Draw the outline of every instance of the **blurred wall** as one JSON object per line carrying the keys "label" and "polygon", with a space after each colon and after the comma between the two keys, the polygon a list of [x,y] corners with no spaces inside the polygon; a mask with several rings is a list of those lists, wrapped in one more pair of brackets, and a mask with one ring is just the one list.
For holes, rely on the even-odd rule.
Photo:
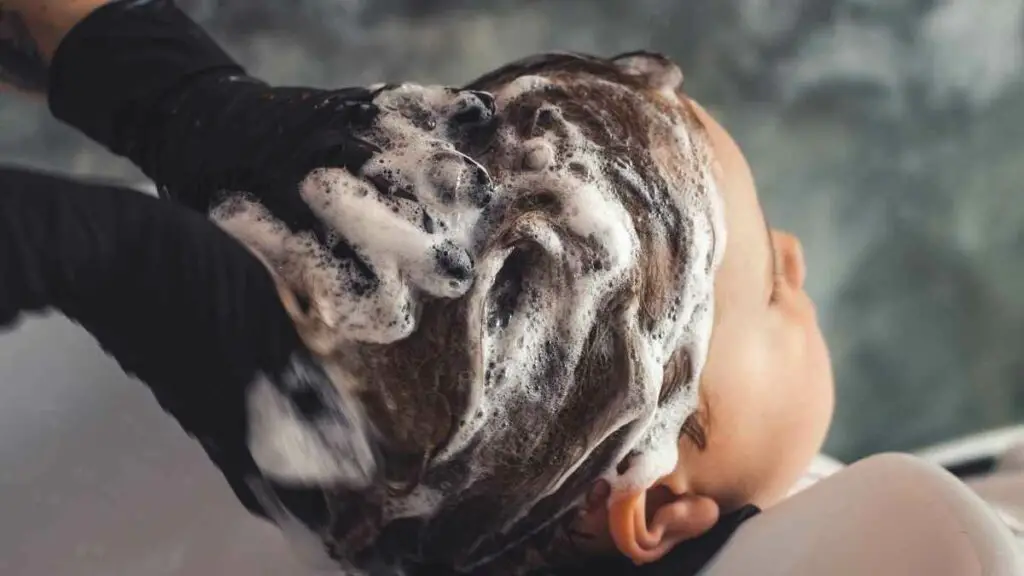
{"label": "blurred wall", "polygon": [[[543,50],[569,49],[608,54],[642,47],[664,51],[682,63],[689,92],[720,116],[749,156],[771,222],[802,237],[810,269],[809,288],[817,302],[836,365],[839,409],[827,449],[845,459],[885,449],[907,449],[988,427],[1024,420],[1024,159],[1024,0],[623,0],[471,1],[465,0],[179,0],[254,73],[274,82],[342,86],[388,80],[459,83],[512,58]],[[95,547],[124,545],[123,532],[171,506],[180,513],[180,531],[212,515],[227,528],[211,530],[249,536],[262,528],[241,516],[201,457],[138,387],[124,379],[84,333],[59,320],[46,320],[0,338],[0,511],[16,510],[0,521],[0,568],[19,542],[50,542],[59,550],[70,513],[88,534],[92,517],[108,524]],[[0,160],[140,182],[134,169],[50,119],[40,104],[0,94]],[[138,514],[124,518],[84,511],[80,505],[120,486],[136,492]],[[34,574],[178,574],[177,568],[115,569],[97,559],[95,572],[57,570],[36,560],[0,572]],[[167,502],[151,502],[139,488],[157,480],[171,495]],[[192,538],[230,546],[207,531]],[[48,521],[20,520],[43,509]]]}

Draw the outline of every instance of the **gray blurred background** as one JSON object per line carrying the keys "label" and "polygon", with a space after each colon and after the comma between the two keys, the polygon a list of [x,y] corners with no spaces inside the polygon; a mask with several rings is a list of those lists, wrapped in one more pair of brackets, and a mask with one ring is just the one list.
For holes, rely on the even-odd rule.
{"label": "gray blurred background", "polygon": [[[252,72],[274,82],[334,86],[403,80],[457,84],[513,58],[553,48],[605,54],[645,47],[665,52],[682,64],[689,92],[720,117],[748,154],[771,222],[802,237],[809,265],[809,288],[818,304],[836,366],[839,406],[827,450],[845,460],[881,450],[910,449],[985,428],[1024,421],[1024,94],[1024,0],[570,0],[474,2],[459,0],[181,0]],[[64,575],[293,574],[274,534],[243,515],[197,449],[160,412],[142,387],[125,379],[84,332],[57,318],[28,321],[0,344],[0,574]],[[134,169],[50,119],[40,104],[0,94],[0,160],[141,183]]]}

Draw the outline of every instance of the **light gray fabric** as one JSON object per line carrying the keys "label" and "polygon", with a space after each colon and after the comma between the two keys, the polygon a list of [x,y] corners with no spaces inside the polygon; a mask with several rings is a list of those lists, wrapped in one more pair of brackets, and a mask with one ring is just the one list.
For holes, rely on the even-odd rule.
{"label": "light gray fabric", "polygon": [[1017,472],[1024,477],[1024,440],[1012,447],[1003,454],[998,464],[997,471],[1001,473],[1006,473]]}
{"label": "light gray fabric", "polygon": [[979,496],[945,470],[912,456],[885,453],[862,460],[799,493],[746,523],[717,557],[705,569],[701,576],[736,576],[752,574],[759,576],[895,576],[918,575],[941,576],[1018,576],[1024,573],[1024,564],[1007,527]]}
{"label": "light gray fabric", "polygon": [[997,514],[1015,535],[1018,548],[1024,555],[1024,467],[1013,469],[1001,469],[998,473],[979,479],[968,482],[969,487],[996,510]]}

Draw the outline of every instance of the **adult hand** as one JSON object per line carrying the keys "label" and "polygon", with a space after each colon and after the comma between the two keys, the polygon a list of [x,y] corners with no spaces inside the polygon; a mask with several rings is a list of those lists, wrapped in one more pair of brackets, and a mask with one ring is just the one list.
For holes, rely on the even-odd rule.
{"label": "adult hand", "polygon": [[[169,0],[134,2],[120,0],[97,9],[67,34],[54,55],[50,78],[50,106],[56,116],[135,163],[156,182],[163,195],[203,212],[215,208],[235,219],[256,215],[293,235],[311,238],[323,253],[317,256],[333,276],[331,294],[299,294],[314,306],[313,315],[324,330],[346,339],[387,342],[407,336],[413,328],[416,292],[444,298],[461,296],[474,276],[468,233],[458,224],[467,212],[483,208],[490,201],[492,184],[486,171],[470,158],[476,147],[484,146],[493,127],[494,99],[482,92],[405,85],[333,90],[270,86],[249,76]],[[275,265],[301,279],[314,276],[292,251],[267,245]],[[269,229],[248,239],[267,244]]]}
{"label": "adult hand", "polygon": [[355,485],[368,483],[377,471],[371,441],[359,404],[333,385],[314,355],[305,348],[279,297],[278,287],[270,272],[248,249],[202,215],[131,190],[81,183],[37,172],[0,168],[0,329],[11,326],[23,313],[54,309],[84,327],[123,368],[146,384],[166,411],[199,442],[249,510],[265,516],[268,512],[256,491],[267,486],[266,474],[277,470],[273,446],[252,445],[252,431],[265,429],[260,412],[251,411],[255,391],[272,406],[291,415],[317,439],[321,457],[315,462],[323,469],[335,459],[346,466],[333,477]]}

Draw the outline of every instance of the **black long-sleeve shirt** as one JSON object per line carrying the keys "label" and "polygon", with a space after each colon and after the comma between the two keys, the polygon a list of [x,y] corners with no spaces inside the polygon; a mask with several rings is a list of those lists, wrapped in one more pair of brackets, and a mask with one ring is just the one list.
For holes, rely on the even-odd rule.
{"label": "black long-sleeve shirt", "polygon": [[199,214],[128,189],[78,182],[37,172],[0,167],[0,327],[10,327],[22,313],[54,309],[83,326],[124,369],[147,384],[163,407],[177,418],[181,426],[200,441],[250,511],[261,512],[241,479],[255,469],[245,445],[244,391],[258,373],[279,374],[302,343],[280,301],[274,281],[261,262],[230,236]]}

